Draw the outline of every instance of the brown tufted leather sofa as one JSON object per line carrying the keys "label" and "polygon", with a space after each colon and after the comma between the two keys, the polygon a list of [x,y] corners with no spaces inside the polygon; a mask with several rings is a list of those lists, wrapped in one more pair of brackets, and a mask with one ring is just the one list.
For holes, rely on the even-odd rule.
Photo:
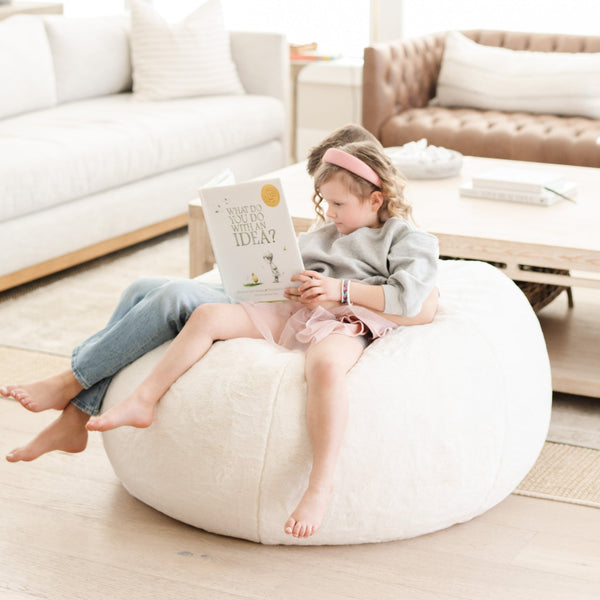
{"label": "brown tufted leather sofa", "polygon": [[[378,44],[365,48],[363,75],[363,125],[386,146],[395,146],[423,138],[433,145],[454,149],[466,155],[565,164],[600,167],[600,120],[581,117],[516,112],[512,113],[468,108],[449,108],[428,104],[436,96],[436,84],[444,48],[444,32],[408,40]],[[541,34],[480,30],[461,32],[479,44],[522,50],[553,52],[600,52],[600,36],[580,36],[561,34]]]}

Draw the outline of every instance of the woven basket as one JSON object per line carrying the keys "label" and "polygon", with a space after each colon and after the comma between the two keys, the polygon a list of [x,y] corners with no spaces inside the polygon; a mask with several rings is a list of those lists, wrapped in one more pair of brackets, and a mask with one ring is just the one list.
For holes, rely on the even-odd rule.
{"label": "woven basket", "polygon": [[[546,306],[563,292],[567,292],[569,308],[573,306],[572,292],[570,287],[536,282],[524,281],[514,281],[518,286],[528,299],[533,308],[536,313]],[[568,270],[538,267],[523,266],[521,269],[531,271],[566,275],[570,274]]]}

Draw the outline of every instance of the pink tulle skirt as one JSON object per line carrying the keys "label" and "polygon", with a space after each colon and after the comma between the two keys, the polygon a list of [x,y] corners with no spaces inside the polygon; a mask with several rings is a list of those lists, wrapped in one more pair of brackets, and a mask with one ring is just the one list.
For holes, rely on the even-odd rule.
{"label": "pink tulle skirt", "polygon": [[306,349],[332,334],[340,334],[354,337],[362,336],[366,344],[377,338],[385,335],[399,326],[367,308],[352,305],[337,307],[330,310],[320,307],[312,309],[294,301],[267,303],[241,303],[252,321],[266,340],[289,349]]}

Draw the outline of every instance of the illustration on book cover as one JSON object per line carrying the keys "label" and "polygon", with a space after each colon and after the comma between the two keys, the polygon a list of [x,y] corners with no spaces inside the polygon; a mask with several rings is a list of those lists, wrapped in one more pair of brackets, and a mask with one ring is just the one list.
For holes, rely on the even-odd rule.
{"label": "illustration on book cover", "polygon": [[284,300],[283,290],[292,285],[289,278],[303,269],[302,263],[292,223],[279,180],[262,180],[233,185],[223,185],[202,188],[200,192],[205,218],[219,270],[226,292],[238,300],[268,301]]}

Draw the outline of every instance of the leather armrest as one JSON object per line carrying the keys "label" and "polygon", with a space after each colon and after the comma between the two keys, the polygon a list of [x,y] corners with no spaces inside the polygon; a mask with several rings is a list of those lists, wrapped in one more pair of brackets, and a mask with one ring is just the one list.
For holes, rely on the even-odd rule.
{"label": "leather armrest", "polygon": [[444,44],[444,34],[440,33],[408,40],[381,43],[365,48],[363,74],[363,98],[362,111],[363,125],[379,139],[381,126],[390,118],[406,109],[426,106],[435,95],[437,80],[440,68]]}

